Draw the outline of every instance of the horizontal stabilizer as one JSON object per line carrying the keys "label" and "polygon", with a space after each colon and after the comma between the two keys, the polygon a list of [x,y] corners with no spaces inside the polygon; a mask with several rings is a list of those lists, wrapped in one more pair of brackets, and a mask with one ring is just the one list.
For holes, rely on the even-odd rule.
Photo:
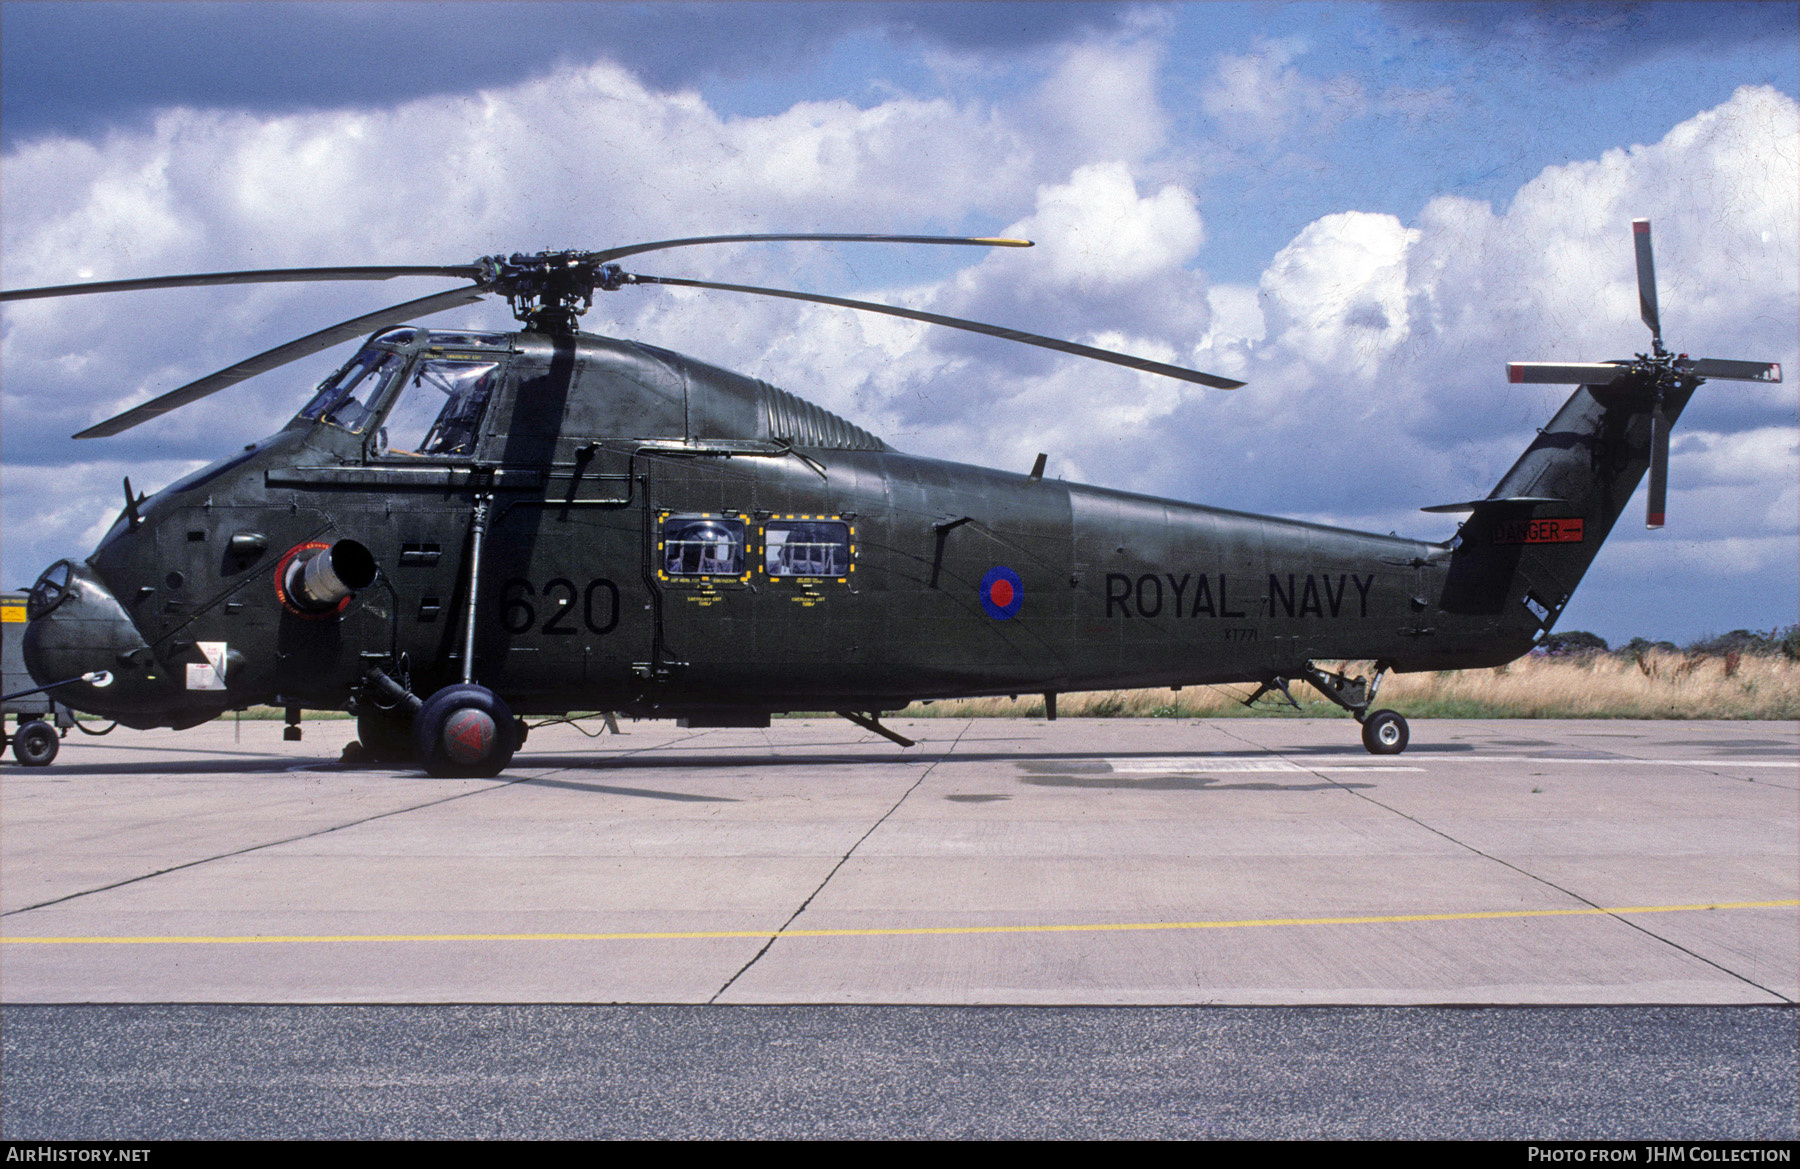
{"label": "horizontal stabilizer", "polygon": [[1453,513],[1473,511],[1478,508],[1486,508],[1512,506],[1527,506],[1543,504],[1567,504],[1566,500],[1554,497],[1524,496],[1495,498],[1423,507],[1419,510],[1429,513]]}
{"label": "horizontal stabilizer", "polygon": [[1508,381],[1513,383],[1568,384],[1602,385],[1610,383],[1631,370],[1630,363],[1542,363],[1514,362],[1508,364]]}

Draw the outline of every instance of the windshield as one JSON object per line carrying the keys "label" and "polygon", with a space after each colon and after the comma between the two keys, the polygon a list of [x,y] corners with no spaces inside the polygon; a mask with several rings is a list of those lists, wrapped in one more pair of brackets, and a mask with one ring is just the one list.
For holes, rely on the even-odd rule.
{"label": "windshield", "polygon": [[401,387],[375,439],[376,454],[403,456],[467,456],[473,454],[481,419],[495,383],[496,362],[449,358],[421,360]]}
{"label": "windshield", "polygon": [[343,369],[320,385],[314,397],[300,413],[300,417],[324,421],[355,433],[361,431],[372,413],[368,405],[404,360],[401,355],[378,349],[364,349]]}

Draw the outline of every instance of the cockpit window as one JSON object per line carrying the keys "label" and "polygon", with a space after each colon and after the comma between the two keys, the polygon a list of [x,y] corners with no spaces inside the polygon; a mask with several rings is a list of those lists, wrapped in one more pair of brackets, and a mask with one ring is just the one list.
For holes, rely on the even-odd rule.
{"label": "cockpit window", "polygon": [[360,433],[373,412],[367,404],[374,400],[380,389],[404,361],[400,355],[377,349],[365,349],[337,374],[322,383],[314,397],[300,413],[302,418],[324,421],[354,433]]}
{"label": "cockpit window", "polygon": [[445,359],[420,360],[398,392],[375,439],[375,454],[401,456],[467,457],[473,454],[479,435],[479,426],[495,384],[498,362]]}

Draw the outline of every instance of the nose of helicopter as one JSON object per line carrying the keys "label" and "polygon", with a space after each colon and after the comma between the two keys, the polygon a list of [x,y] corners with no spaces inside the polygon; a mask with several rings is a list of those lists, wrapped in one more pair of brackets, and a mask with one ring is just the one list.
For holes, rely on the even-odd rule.
{"label": "nose of helicopter", "polygon": [[33,586],[27,598],[27,626],[21,643],[26,666],[38,684],[69,682],[52,690],[52,697],[76,709],[109,717],[148,712],[165,705],[168,687],[143,636],[114,595],[86,565],[64,560],[49,567]]}

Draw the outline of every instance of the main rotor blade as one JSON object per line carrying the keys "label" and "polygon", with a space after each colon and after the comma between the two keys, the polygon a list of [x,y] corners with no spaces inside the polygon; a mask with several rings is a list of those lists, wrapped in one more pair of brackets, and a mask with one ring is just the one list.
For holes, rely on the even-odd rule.
{"label": "main rotor blade", "polygon": [[1508,379],[1510,383],[1573,384],[1608,384],[1629,372],[1630,364],[1596,363],[1537,363],[1515,362],[1508,364]]}
{"label": "main rotor blade", "polygon": [[1243,382],[1145,359],[1007,328],[888,305],[807,293],[686,279],[627,274],[627,282],[637,284],[658,284],[732,291],[804,301],[867,311],[949,327],[1018,342],[1220,389],[1233,389],[1242,386]]}
{"label": "main rotor blade", "polygon": [[997,237],[954,237],[866,234],[832,234],[805,233],[801,234],[762,234],[724,235],[667,240],[626,246],[585,254],[593,262],[608,262],[629,256],[657,250],[716,243],[797,241],[834,242],[864,242],[1009,247],[1033,247],[1032,241]]}
{"label": "main rotor blade", "polygon": [[1710,379],[1751,381],[1769,383],[1781,383],[1781,366],[1777,363],[1769,363],[1704,358],[1689,360],[1677,360],[1676,367],[1697,377]]}
{"label": "main rotor blade", "polygon": [[1661,336],[1650,227],[1649,219],[1640,218],[1632,221],[1636,254],[1636,262],[1642,320],[1653,332],[1653,343],[1656,350],[1661,350]]}
{"label": "main rotor blade", "polygon": [[1647,501],[1646,529],[1661,529],[1665,522],[1670,428],[1659,401],[1651,416],[1651,447]]}
{"label": "main rotor blade", "polygon": [[478,301],[486,294],[481,288],[461,288],[402,303],[354,318],[242,361],[121,413],[74,435],[78,439],[112,436],[247,379],[379,328]]}
{"label": "main rotor blade", "polygon": [[393,266],[277,269],[197,274],[52,286],[0,292],[0,302],[120,291],[254,283],[354,280],[386,280],[401,276],[441,276],[478,279],[482,270],[474,265],[452,266]]}

